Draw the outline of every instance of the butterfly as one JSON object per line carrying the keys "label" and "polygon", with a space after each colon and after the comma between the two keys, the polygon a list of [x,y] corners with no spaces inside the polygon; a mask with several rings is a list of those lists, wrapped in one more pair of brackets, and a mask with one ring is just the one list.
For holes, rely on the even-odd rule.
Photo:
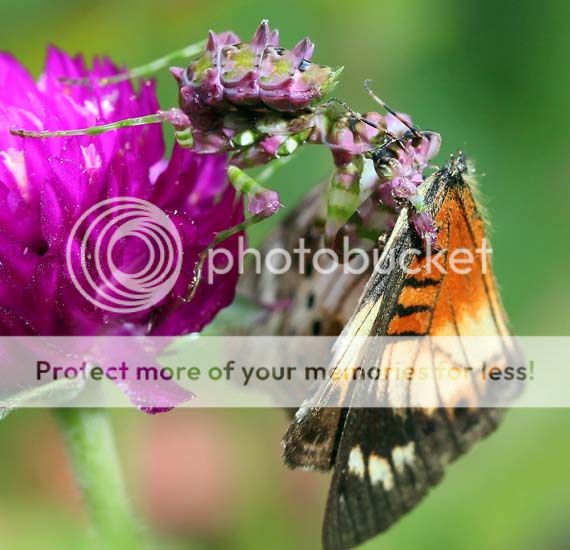
{"label": "butterfly", "polygon": [[[325,274],[293,269],[279,281],[267,273],[245,278],[246,286],[267,301],[289,300],[289,306],[273,315],[263,327],[268,333],[287,335],[340,335],[343,350],[360,346],[359,355],[379,364],[383,359],[369,336],[490,336],[494,337],[498,347],[484,351],[495,364],[506,366],[519,359],[517,351],[510,341],[508,325],[488,257],[480,252],[486,245],[485,223],[476,199],[473,173],[463,154],[457,154],[425,183],[424,201],[439,230],[436,245],[441,254],[444,273],[426,270],[427,255],[413,255],[387,269],[391,253],[398,254],[417,245],[418,238],[408,221],[406,209],[402,210],[391,230],[384,218],[384,236],[368,251],[384,250],[378,265],[357,275],[346,274],[341,269]],[[371,408],[350,407],[358,389],[346,392],[338,382],[329,381],[297,410],[283,441],[285,463],[290,467],[332,472],[322,534],[323,547],[327,550],[350,548],[389,528],[404,514],[413,508],[442,477],[446,466],[495,429],[503,416],[504,408],[477,408],[477,403],[488,389],[472,376],[457,392],[437,394],[442,406],[434,408],[405,407]],[[315,244],[319,237],[313,221],[318,211],[318,189],[282,224],[264,245],[265,253],[275,247],[292,247],[300,236]],[[448,269],[452,252],[458,249],[471,251],[475,262],[467,273]],[[402,393],[410,390],[413,380],[391,380],[387,392]]]}

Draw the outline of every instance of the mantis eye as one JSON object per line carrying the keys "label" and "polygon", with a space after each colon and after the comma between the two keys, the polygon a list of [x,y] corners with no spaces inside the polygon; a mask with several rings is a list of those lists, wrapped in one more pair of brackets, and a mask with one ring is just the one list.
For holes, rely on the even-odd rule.
{"label": "mantis eye", "polygon": [[304,59],[303,59],[300,64],[298,68],[299,71],[302,72],[306,71],[310,66],[311,64],[311,62]]}

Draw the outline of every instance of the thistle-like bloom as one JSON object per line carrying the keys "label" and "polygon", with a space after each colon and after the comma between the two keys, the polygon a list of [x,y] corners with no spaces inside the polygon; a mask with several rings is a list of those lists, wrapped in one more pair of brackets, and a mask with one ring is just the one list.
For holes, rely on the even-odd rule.
{"label": "thistle-like bloom", "polygon": [[[37,83],[11,55],[0,55],[0,335],[176,335],[199,331],[224,307],[232,301],[238,276],[237,269],[215,276],[212,285],[204,280],[190,302],[184,302],[200,252],[212,242],[214,235],[243,220],[243,209],[227,180],[225,157],[198,155],[176,148],[169,162],[165,161],[161,128],[157,125],[123,129],[98,136],[27,140],[9,135],[12,126],[52,129],[79,128],[157,112],[158,107],[153,83],[145,82],[138,93],[129,82],[102,87],[96,84],[100,78],[116,74],[118,70],[107,60],[98,60],[90,73],[81,57],[73,58],[53,48],[48,53],[45,71]],[[95,205],[119,197],[128,197],[149,202],[164,212],[179,236],[182,250],[172,252],[180,261],[180,273],[172,289],[157,303],[133,312],[115,311],[99,307],[79,291],[77,281],[72,280],[69,265],[81,268],[81,262],[93,262],[97,254],[90,239],[81,251],[85,230],[70,236],[77,221]],[[141,239],[118,240],[112,257],[113,269],[128,273],[137,273],[145,248]],[[61,82],[61,77],[86,77],[92,77],[92,86],[71,86]],[[234,237],[223,244],[232,254],[237,254],[237,241]],[[93,280],[95,291],[105,283],[102,276]],[[188,397],[176,389],[174,401]],[[125,388],[136,402],[137,389]],[[99,232],[92,239],[108,243]],[[100,271],[107,274],[110,266],[102,265]]]}

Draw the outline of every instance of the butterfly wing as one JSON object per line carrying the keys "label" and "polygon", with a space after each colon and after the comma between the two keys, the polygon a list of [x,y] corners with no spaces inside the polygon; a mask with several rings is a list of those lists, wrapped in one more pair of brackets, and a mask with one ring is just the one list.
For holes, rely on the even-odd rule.
{"label": "butterfly wing", "polygon": [[[284,439],[284,460],[288,466],[322,470],[334,469],[323,528],[324,548],[349,548],[386,529],[411,508],[442,478],[445,466],[467,450],[471,445],[493,431],[502,417],[502,410],[465,407],[465,403],[475,405],[485,389],[472,380],[459,392],[444,392],[438,396],[445,407],[432,409],[392,408],[350,408],[362,387],[349,391],[339,382],[330,382],[315,400],[311,399],[299,409]],[[246,275],[243,282],[247,290],[267,303],[288,300],[290,306],[274,313],[265,324],[254,329],[254,333],[293,335],[341,335],[340,351],[366,346],[358,352],[372,362],[381,360],[382,355],[368,335],[478,335],[505,336],[505,343],[491,353],[508,361],[516,352],[509,348],[507,323],[491,270],[476,263],[468,275],[426,273],[421,269],[424,259],[413,256],[408,266],[396,266],[388,275],[366,272],[358,276],[334,272],[325,275],[297,266],[279,278],[266,272],[254,276]],[[480,247],[485,237],[484,224],[468,181],[469,175],[463,158],[459,156],[426,183],[426,203],[439,228],[438,247],[451,251],[458,247],[473,249]],[[262,257],[276,245],[292,251],[302,236],[311,247],[320,245],[320,231],[314,227],[322,202],[322,188],[318,188],[276,231],[262,249]],[[405,211],[399,216],[379,264],[386,262],[390,250],[397,256],[410,247],[419,246]],[[388,394],[409,391],[413,384],[391,383],[384,388]],[[407,274],[410,267],[420,268],[416,274]]]}
{"label": "butterfly wing", "polygon": [[[345,410],[338,424],[331,459],[335,466],[328,499],[323,530],[323,544],[326,549],[350,548],[386,529],[422,499],[431,487],[441,479],[445,466],[463,453],[473,444],[494,430],[503,410],[475,408],[484,388],[473,376],[457,394],[457,384],[453,391],[438,390],[441,407],[432,409],[392,408],[372,409],[350,408],[351,394],[343,403]],[[439,228],[438,246],[444,252],[442,262],[446,268],[451,253],[458,248],[472,250],[476,261],[468,274],[460,274],[448,269],[445,275],[426,272],[425,259],[414,256],[406,266],[399,265],[387,275],[375,274],[368,283],[359,306],[343,333],[347,347],[356,336],[371,335],[432,336],[449,335],[468,336],[479,335],[497,336],[499,349],[486,351],[507,364],[516,357],[516,350],[511,348],[505,316],[490,267],[484,269],[482,257],[474,252],[482,247],[485,236],[484,225],[468,182],[467,167],[460,156],[435,175],[426,190],[426,203]],[[401,252],[414,246],[414,236],[403,211],[386,248]],[[409,391],[413,382],[391,381],[385,389],[387,395]],[[302,432],[304,422],[311,426],[319,411],[312,409],[296,428]],[[378,362],[383,359],[374,357],[376,349],[362,350]]]}
{"label": "butterfly wing", "polygon": [[[291,268],[282,274],[275,274],[266,269],[253,269],[253,262],[247,266],[244,275],[240,280],[239,293],[266,305],[273,313],[260,324],[251,328],[248,332],[255,335],[311,336],[338,336],[350,318],[372,273],[372,265],[360,274],[345,273],[340,265],[332,271],[314,269],[313,254],[323,246],[322,228],[317,225],[324,208],[325,185],[319,185],[286,217],[264,241],[260,249],[260,267],[265,266],[267,257],[272,250],[279,249],[289,252],[293,262]],[[387,230],[388,214],[381,212],[373,221],[379,233]],[[369,241],[367,247],[370,257],[376,245]],[[286,308],[272,308],[272,304],[285,304]],[[301,248],[308,250],[305,254],[295,253]],[[326,266],[326,256],[320,265]]]}
{"label": "butterfly wing", "polygon": [[[369,261],[369,268],[361,273],[345,273],[340,266],[332,272],[319,272],[312,267],[312,254],[307,254],[302,261],[297,254],[292,254],[294,264],[291,269],[281,275],[275,275],[266,270],[256,272],[249,266],[240,281],[240,293],[258,300],[267,305],[287,303],[287,307],[276,309],[258,325],[250,328],[248,333],[255,335],[338,336],[346,325],[355,310],[366,284],[372,273],[373,263]],[[313,432],[306,421],[297,435],[290,433],[284,452],[285,463],[292,468],[296,467],[326,470],[332,468],[332,451],[340,419],[340,408],[323,408],[312,415],[310,421],[316,428]],[[322,228],[315,226],[323,211],[326,186],[320,185],[314,189],[268,237],[264,242],[260,250],[262,266],[270,251],[277,248],[292,252],[301,245],[313,253],[322,247]],[[372,197],[360,208],[367,225],[359,224],[359,229],[373,236],[358,243],[368,250],[370,259],[378,247],[377,235],[387,231],[390,215]],[[349,223],[344,229],[347,233],[352,231]],[[294,422],[291,427],[291,433],[298,424]]]}

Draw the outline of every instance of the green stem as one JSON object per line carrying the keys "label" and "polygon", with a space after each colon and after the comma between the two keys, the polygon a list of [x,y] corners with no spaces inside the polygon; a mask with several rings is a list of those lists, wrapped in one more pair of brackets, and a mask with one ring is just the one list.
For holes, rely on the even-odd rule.
{"label": "green stem", "polygon": [[106,411],[98,409],[77,408],[55,409],[55,416],[64,435],[77,480],[83,492],[87,508],[95,528],[96,535],[104,547],[115,548],[140,548],[139,530],[133,518],[122,475],[111,425]]}

